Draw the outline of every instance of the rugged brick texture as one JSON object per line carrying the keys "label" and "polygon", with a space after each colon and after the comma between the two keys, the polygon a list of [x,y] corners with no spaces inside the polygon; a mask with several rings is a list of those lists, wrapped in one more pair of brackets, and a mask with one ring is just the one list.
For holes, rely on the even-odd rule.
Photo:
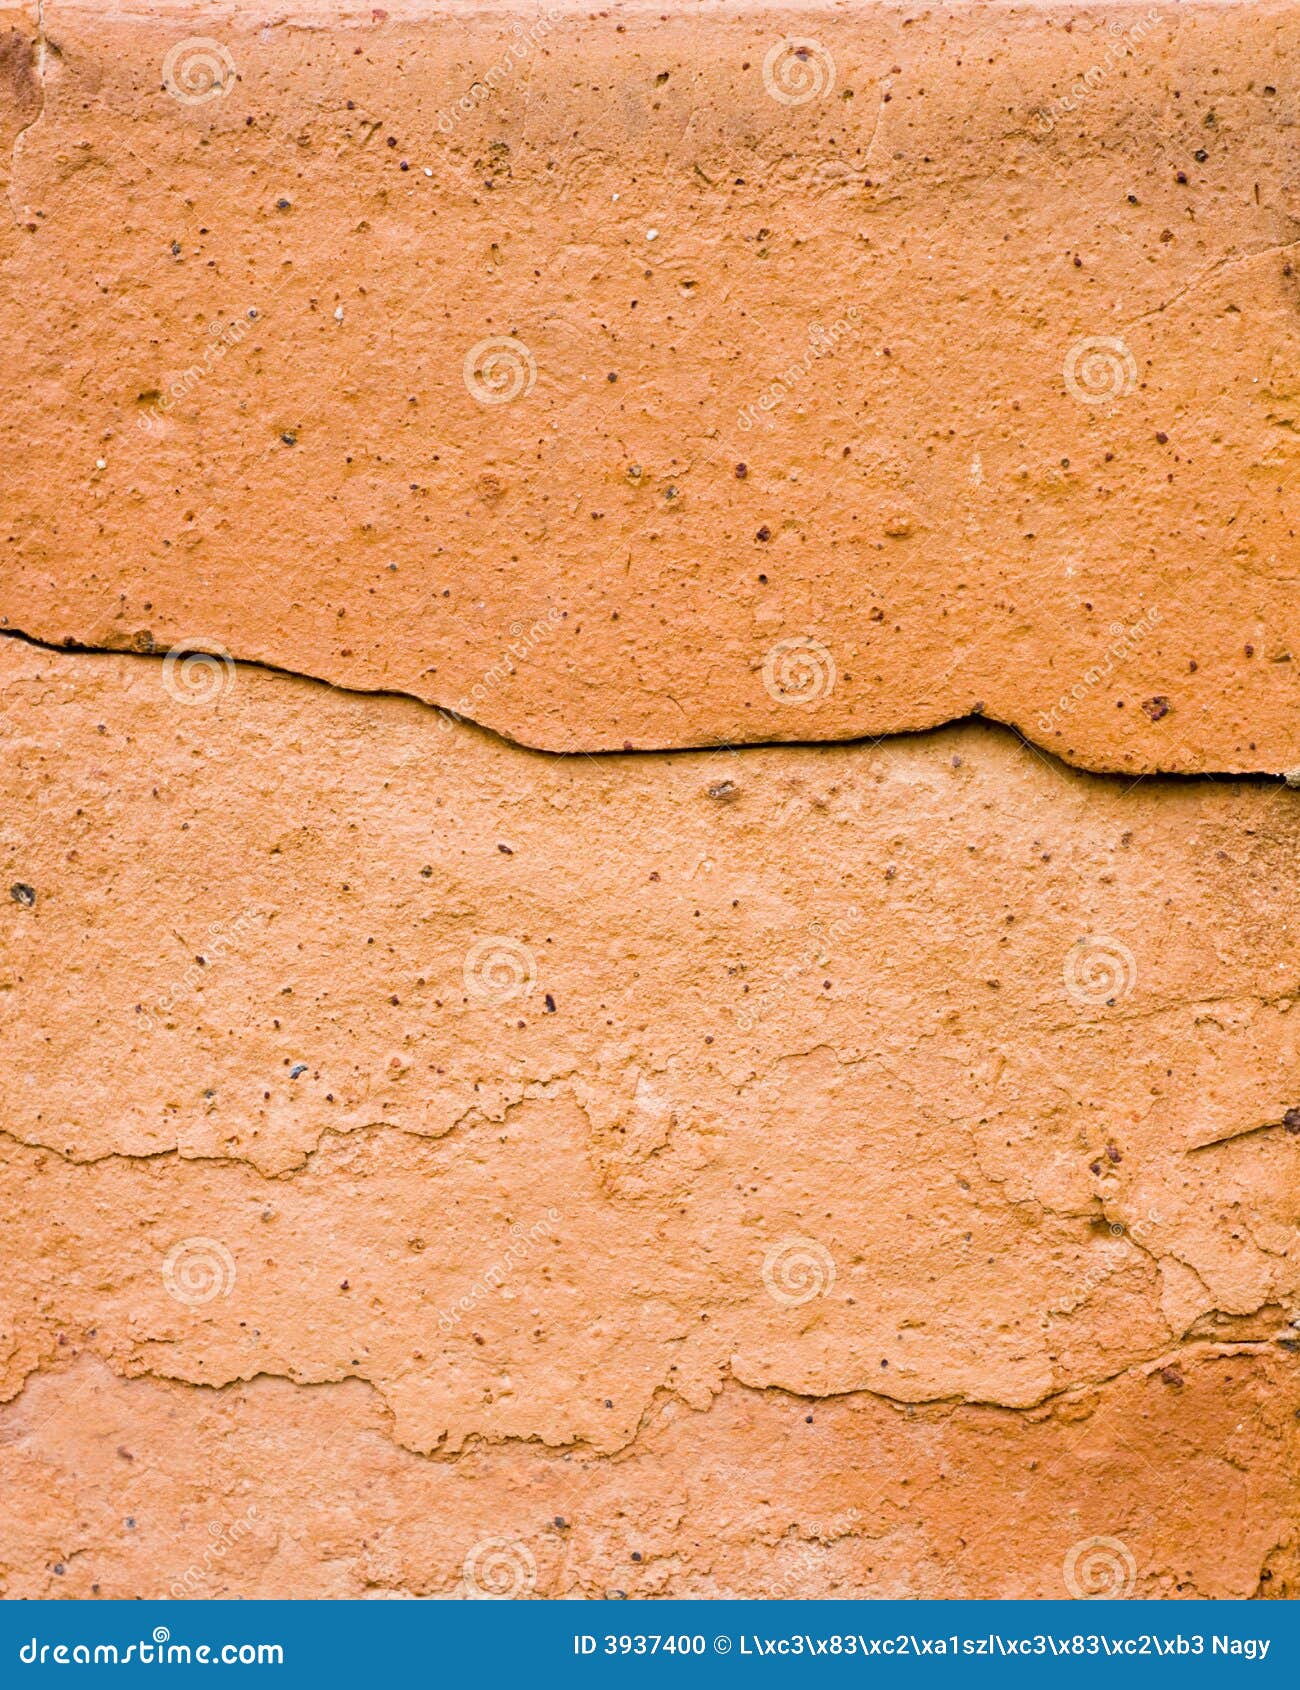
{"label": "rugged brick texture", "polygon": [[1300,328],[1294,145],[1300,14],[1293,4],[1061,7],[1051,5],[519,8],[144,7],[134,15],[47,0],[40,40],[31,11],[8,12],[7,338],[27,355],[9,363],[0,413],[0,473],[10,491],[3,624],[52,641],[165,649],[185,638],[352,686],[409,691],[537,747],[589,750],[876,735],[984,713],[1090,768],[1285,772],[1300,764],[1294,668]]}
{"label": "rugged brick texture", "polygon": [[[629,1509],[660,1567],[644,1590],[768,1589],[803,1539],[806,1503],[779,1476],[730,1523],[676,1511],[712,1481],[723,1446],[738,1469],[765,1450],[850,1520],[805,1571],[845,1589],[1060,1592],[1065,1544],[1099,1535],[1127,1545],[1143,1588],[1246,1593],[1290,1538],[1296,1278],[1296,797],[1260,783],[1121,784],[1060,769],[1006,734],[976,725],[868,746],[591,758],[541,758],[400,699],[366,700],[253,669],[47,652],[0,641],[6,745],[4,1072],[6,1306],[14,1455],[27,1459],[33,1377],[49,1367],[54,1447],[82,1417],[58,1381],[80,1351],[126,1377],[202,1386],[183,1413],[277,1445],[335,1411],[380,1428],[437,1544],[437,1565],[394,1572],[396,1583],[432,1589],[465,1548],[460,1482],[435,1507],[406,1452],[476,1476],[475,1534],[525,1542],[548,1594],[599,1583]],[[950,1505],[933,1491],[939,1448],[964,1449],[968,1433],[992,1463],[1022,1457],[1054,1469],[1029,1487],[1052,1523],[1023,1553],[1034,1575],[977,1556],[945,1576],[944,1534],[985,1532],[973,1455]],[[1187,1392],[1229,1356],[1255,1501],[1242,1524],[1220,1446]],[[909,1440],[915,1522],[877,1563],[878,1517],[854,1499],[899,1465],[875,1450]],[[355,1589],[372,1578],[360,1537],[292,1571],[293,1589]],[[1070,1425],[1139,1391],[1143,1431],[1118,1412],[1086,1448],[1102,1472],[1083,1483]],[[235,1462],[202,1517],[220,1522],[263,1482]],[[536,1448],[582,1456],[571,1483],[548,1457],[522,1506],[518,1462]],[[222,1572],[223,1588],[252,1591],[275,1579],[251,1545]],[[66,1381],[120,1417],[124,1389],[88,1363]],[[537,1533],[572,1509],[592,1542],[572,1560]],[[57,1536],[10,1574],[27,1591],[73,1550]],[[285,1394],[232,1389],[271,1376],[334,1392],[301,1409]],[[1193,1518],[1147,1439],[1167,1440],[1199,1501]],[[1158,1507],[1131,1464],[1133,1439],[1172,1500]],[[164,1582],[177,1567],[162,1537],[137,1565]],[[89,1524],[84,1579],[105,1586],[101,1545]],[[634,1460],[646,1493],[634,1510],[619,1477]],[[668,1411],[681,1419],[663,1448],[647,1435]],[[160,1492],[158,1529],[178,1530]]]}
{"label": "rugged brick texture", "polygon": [[0,13],[0,161],[12,218],[0,233],[13,359],[0,377],[0,1480],[3,1595],[1295,1595],[1300,1577],[1300,961],[1300,761],[1292,663],[1296,370],[1294,6],[640,9],[143,7],[130,15],[51,1]]}
{"label": "rugged brick texture", "polygon": [[8,1595],[335,1597],[466,1593],[465,1564],[537,1596],[1049,1596],[1127,1589],[1146,1596],[1296,1597],[1296,1374],[1289,1360],[1240,1347],[1188,1356],[1178,1386],[1145,1369],[1024,1415],[949,1404],[905,1409],[868,1394],[815,1402],[727,1385],[702,1413],[661,1398],[616,1463],[587,1451],[479,1440],[455,1459],[422,1459],[395,1444],[381,1403],[360,1384],[306,1389],[272,1378],[198,1392],[158,1378],[124,1380],[86,1359],[37,1377],[4,1417],[4,1474],[25,1505],[0,1519]]}

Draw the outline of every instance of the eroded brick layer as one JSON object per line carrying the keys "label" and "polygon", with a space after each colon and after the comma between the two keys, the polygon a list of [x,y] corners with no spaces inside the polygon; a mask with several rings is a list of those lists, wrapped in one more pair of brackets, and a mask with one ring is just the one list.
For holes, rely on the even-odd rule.
{"label": "eroded brick layer", "polygon": [[1120,781],[1071,771],[986,724],[864,745],[587,757],[530,753],[402,698],[367,698],[221,660],[55,653],[1,640],[0,969],[4,1387],[0,1471],[24,1504],[0,1525],[7,1594],[200,1594],[517,1593],[1051,1595],[1098,1585],[1156,1595],[1286,1593],[1296,1581],[1297,794],[1265,781]]}
{"label": "eroded brick layer", "polygon": [[0,625],[50,641],[162,651],[189,640],[359,688],[406,691],[538,747],[591,750],[840,738],[917,729],[970,714],[999,718],[1075,764],[1111,770],[1290,771],[1300,765],[1295,683],[1297,340],[1295,133],[1300,14],[1291,0],[1241,5],[898,5],[505,7],[143,4],[131,11],[52,0],[3,17],[6,339],[0,430],[5,516]]}

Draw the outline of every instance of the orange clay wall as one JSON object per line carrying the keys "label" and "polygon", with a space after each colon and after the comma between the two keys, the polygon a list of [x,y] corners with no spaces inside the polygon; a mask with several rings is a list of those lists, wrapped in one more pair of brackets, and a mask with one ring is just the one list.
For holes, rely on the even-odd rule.
{"label": "orange clay wall", "polygon": [[0,1592],[7,1596],[1282,1596],[1300,1581],[1300,691],[1300,196],[1295,173],[1300,5],[805,3],[251,5],[46,3],[0,9],[0,275],[0,1180]]}

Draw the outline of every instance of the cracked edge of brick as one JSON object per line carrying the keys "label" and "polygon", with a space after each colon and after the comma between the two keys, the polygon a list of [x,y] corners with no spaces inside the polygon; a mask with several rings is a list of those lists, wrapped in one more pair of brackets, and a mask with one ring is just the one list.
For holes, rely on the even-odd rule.
{"label": "cracked edge of brick", "polygon": [[[12,1409],[27,1393],[34,1381],[62,1379],[88,1358],[119,1381],[182,1388],[213,1399],[263,1384],[289,1385],[295,1391],[332,1392],[360,1387],[377,1405],[389,1444],[419,1459],[440,1464],[455,1464],[464,1457],[490,1449],[528,1447],[562,1456],[585,1456],[605,1463],[635,1455],[657,1412],[669,1404],[694,1415],[706,1415],[729,1388],[753,1398],[774,1398],[801,1406],[853,1399],[881,1403],[899,1412],[983,1410],[1003,1415],[1045,1420],[1061,1409],[1087,1408],[1088,1399],[1125,1380],[1161,1376],[1173,1387],[1170,1371],[1177,1372],[1179,1364],[1275,1354],[1277,1335],[1243,1340],[1190,1338],[1155,1353],[1137,1357],[1108,1374],[1048,1389],[1032,1402],[1012,1403],[954,1393],[918,1398],[897,1397],[863,1385],[823,1391],[799,1390],[783,1384],[755,1382],[744,1377],[729,1358],[720,1370],[718,1383],[702,1405],[688,1401],[667,1383],[651,1387],[634,1427],[621,1441],[606,1446],[584,1437],[549,1439],[542,1434],[467,1432],[454,1445],[446,1432],[427,1448],[405,1440],[397,1432],[398,1415],[380,1385],[359,1373],[345,1371],[331,1377],[311,1378],[263,1367],[219,1381],[198,1380],[150,1366],[120,1367],[96,1350],[74,1350],[64,1365],[51,1368],[39,1360],[23,1373],[9,1395],[0,1399],[0,1415]],[[35,1430],[53,1417],[46,1415]]]}
{"label": "cracked edge of brick", "polygon": [[[262,659],[227,654],[234,665],[318,687],[350,699],[394,699],[415,704],[451,726],[468,728],[499,744],[530,755],[565,759],[696,755],[702,753],[738,755],[748,751],[814,749],[847,746],[873,747],[887,741],[914,738],[961,726],[978,725],[1008,734],[1055,771],[1133,783],[1147,778],[1191,784],[1244,782],[1272,789],[1300,787],[1300,768],[1285,770],[1216,767],[1185,770],[1152,765],[1144,768],[1071,758],[1036,741],[1019,723],[998,718],[978,708],[881,730],[824,736],[735,740],[710,735],[685,744],[657,744],[634,746],[625,741],[597,746],[536,744],[463,714],[434,698],[400,688],[354,686]],[[79,642],[68,636],[56,642],[8,625],[8,618],[0,614],[0,637],[52,656],[122,657],[155,662],[191,650],[183,642],[168,652]]]}

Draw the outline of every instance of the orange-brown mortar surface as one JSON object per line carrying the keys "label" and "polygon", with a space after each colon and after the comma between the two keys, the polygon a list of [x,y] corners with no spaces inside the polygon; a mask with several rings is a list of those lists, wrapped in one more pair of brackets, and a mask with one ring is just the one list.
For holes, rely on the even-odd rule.
{"label": "orange-brown mortar surface", "polygon": [[[704,1485],[728,1439],[732,1465],[786,1438],[847,1396],[833,1468],[812,1434],[788,1460],[809,1486],[843,1470],[849,1493],[880,1481],[879,1439],[907,1441],[927,1499],[878,1565],[879,1520],[863,1512],[823,1570],[838,1588],[1043,1593],[1061,1584],[1059,1534],[1118,1536],[1144,1510],[1142,1588],[1252,1590],[1297,1492],[1290,1408],[1296,1334],[1296,794],[1258,782],[1121,783],[1067,769],[978,724],[866,745],[566,759],[513,748],[404,699],[366,699],[244,666],[188,672],[149,656],[56,654],[0,640],[5,793],[0,1051],[7,1365],[15,1455],[25,1459],[33,1384],[83,1352],[118,1378],[187,1383],[199,1417],[269,1413],[268,1428],[363,1403],[401,1474],[465,1464],[513,1542],[578,1504],[512,1500],[530,1451],[579,1453],[590,1554],[546,1572],[549,1594],[599,1579],[627,1463],[644,1481],[664,1593],[728,1586],[759,1594],[780,1578],[781,1557],[669,1502]],[[1251,1409],[1236,1434],[1261,1503],[1188,1521],[1181,1501],[1158,1510],[1129,1468],[1124,1414],[1088,1447],[1106,1475],[1094,1502],[1058,1473],[1033,1575],[975,1557],[946,1574],[938,1535],[986,1529],[973,1500],[1012,1442],[1028,1462],[1077,1461],[1061,1422],[1144,1381],[1143,1415],[1213,1489],[1221,1457],[1181,1394],[1189,1373],[1227,1355]],[[295,1567],[294,1589],[357,1588],[367,1553],[353,1540],[338,1566]],[[931,1485],[941,1446],[956,1460],[969,1429],[979,1451],[949,1505]],[[266,1377],[333,1390],[309,1409],[233,1387]],[[429,1517],[441,1568],[464,1534],[458,1501]],[[791,1530],[803,1506],[776,1481],[764,1501]],[[14,1559],[15,1590],[48,1573],[46,1550]],[[645,1439],[664,1407],[682,1421],[663,1450]],[[124,1389],[86,1362],[109,1415]],[[1105,1488],[1118,1486],[1113,1532],[1095,1526]],[[1226,1533],[1234,1556],[1208,1573],[1202,1558]],[[423,1590],[444,1576],[424,1567],[393,1576]]]}
{"label": "orange-brown mortar surface", "polygon": [[[975,712],[1009,722],[1064,758],[1093,768],[1285,772],[1300,764],[1295,666],[1300,322],[1292,75],[1300,41],[1296,4],[646,6],[104,7],[50,1],[5,11],[6,346],[0,444],[6,518],[0,624],[56,642],[166,648],[186,638],[356,687],[405,690],[539,747],[588,750],[834,738],[916,729]],[[220,49],[221,94],[201,100],[169,54],[199,34]],[[487,372],[472,354],[502,337],[515,344]]]}
{"label": "orange-brown mortar surface", "polygon": [[0,1484],[0,1592],[8,1596],[319,1595],[1294,1595],[1299,1575],[1300,799],[1294,690],[1298,234],[1290,158],[1300,6],[635,7],[91,7],[0,8],[0,256],[10,357],[0,381],[0,1029]]}
{"label": "orange-brown mortar surface", "polygon": [[355,1382],[307,1390],[270,1378],[200,1392],[157,1378],[126,1380],[83,1358],[38,1376],[1,1420],[6,1488],[25,1504],[0,1516],[0,1551],[11,1595],[86,1597],[460,1595],[473,1547],[496,1540],[540,1596],[1063,1597],[1070,1550],[1097,1536],[1126,1546],[1141,1571],[1133,1593],[1151,1597],[1297,1596],[1295,1502],[1297,1376],[1288,1360],[1231,1347],[1190,1357],[1176,1385],[1146,1369],[1026,1415],[952,1405],[905,1409],[865,1394],[815,1402],[729,1384],[702,1413],[661,1398],[616,1463],[584,1450],[479,1441],[455,1459],[421,1459],[395,1444],[381,1402]]}

